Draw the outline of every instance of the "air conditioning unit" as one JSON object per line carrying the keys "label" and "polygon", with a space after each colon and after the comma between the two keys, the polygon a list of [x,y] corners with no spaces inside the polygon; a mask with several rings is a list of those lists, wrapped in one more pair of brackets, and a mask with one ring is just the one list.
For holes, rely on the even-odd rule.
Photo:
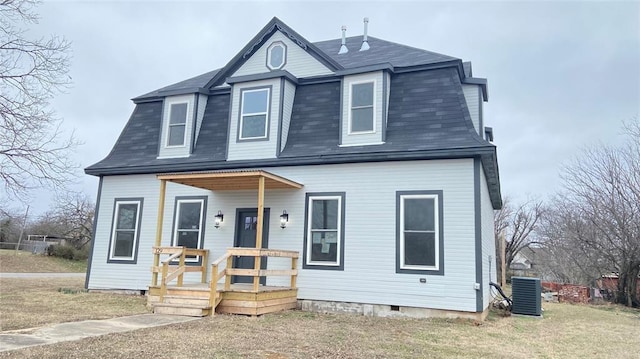
{"label": "air conditioning unit", "polygon": [[512,313],[516,314],[534,316],[541,316],[541,283],[539,278],[517,277],[511,277],[512,291]]}

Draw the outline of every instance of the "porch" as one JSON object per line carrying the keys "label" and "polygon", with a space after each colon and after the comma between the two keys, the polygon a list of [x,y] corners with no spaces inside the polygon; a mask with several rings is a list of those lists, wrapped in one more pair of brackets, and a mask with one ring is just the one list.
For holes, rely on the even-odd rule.
{"label": "porch", "polygon": [[[159,275],[160,282],[149,286],[148,303],[153,306],[154,313],[197,316],[208,316],[216,313],[241,314],[255,316],[278,311],[295,308],[297,304],[297,291],[296,287],[298,252],[294,251],[248,248],[229,248],[226,254],[214,261],[211,265],[210,277],[207,273],[206,259],[209,250],[200,250],[181,247],[154,247],[154,256],[169,255],[160,265],[152,267],[152,272]],[[291,269],[277,270],[233,268],[233,256],[289,258],[291,262]],[[260,284],[259,278],[270,276],[289,276],[289,286],[269,286]],[[201,283],[184,283],[184,275],[189,272],[201,272]],[[186,266],[185,261],[187,256],[202,256],[202,266]],[[252,283],[232,283],[233,276],[248,276],[253,279]]]}
{"label": "porch", "polygon": [[[296,308],[297,304],[297,290],[296,285],[299,253],[294,251],[263,248],[264,218],[264,194],[266,189],[296,189],[303,188],[300,184],[264,171],[236,171],[232,172],[219,172],[157,175],[160,182],[160,191],[155,244],[153,251],[152,279],[148,294],[148,303],[153,306],[155,313],[200,316],[208,316],[217,313],[241,314],[254,316],[277,311]],[[165,203],[166,182],[173,182],[214,191],[224,191],[257,189],[257,196],[255,238],[255,247],[236,247],[228,248],[225,254],[215,260],[209,265],[209,251],[205,249],[197,249],[180,246],[161,246]],[[280,269],[266,269],[264,265],[269,257],[287,261],[276,267]],[[199,282],[185,282],[185,273],[200,272]],[[277,283],[286,285],[266,285],[266,277],[289,277]],[[238,261],[233,259],[243,258],[244,264],[251,263],[243,268],[238,267]],[[239,283],[235,281],[239,278],[249,279],[249,283]],[[188,263],[187,258],[198,259],[197,263]]]}

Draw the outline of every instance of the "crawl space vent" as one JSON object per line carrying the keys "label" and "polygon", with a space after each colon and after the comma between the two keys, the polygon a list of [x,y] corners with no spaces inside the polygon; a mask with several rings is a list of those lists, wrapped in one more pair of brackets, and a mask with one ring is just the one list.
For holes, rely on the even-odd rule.
{"label": "crawl space vent", "polygon": [[511,277],[512,291],[512,298],[513,302],[512,309],[512,313],[516,314],[534,316],[541,316],[541,283],[539,278],[515,277]]}

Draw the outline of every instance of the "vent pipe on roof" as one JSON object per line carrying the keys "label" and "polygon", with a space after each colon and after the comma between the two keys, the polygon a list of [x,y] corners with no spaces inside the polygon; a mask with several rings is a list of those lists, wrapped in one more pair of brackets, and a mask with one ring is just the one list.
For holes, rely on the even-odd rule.
{"label": "vent pipe on roof", "polygon": [[347,29],[345,25],[343,25],[341,29],[342,31],[342,43],[339,51],[338,54],[344,54],[348,52],[348,49],[346,45],[346,31]]}
{"label": "vent pipe on roof", "polygon": [[363,41],[361,47],[359,51],[365,51],[369,49],[370,47],[368,43],[367,31],[369,19],[366,17],[363,19],[364,23],[364,30]]}

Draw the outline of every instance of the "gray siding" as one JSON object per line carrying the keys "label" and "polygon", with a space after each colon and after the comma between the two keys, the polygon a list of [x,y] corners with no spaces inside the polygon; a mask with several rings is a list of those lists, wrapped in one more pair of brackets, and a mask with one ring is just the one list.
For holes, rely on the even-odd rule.
{"label": "gray siding", "polygon": [[[190,95],[185,95],[166,97],[164,100],[163,109],[162,124],[160,136],[159,154],[158,158],[187,157],[191,152],[194,123],[194,105],[195,95],[189,94]],[[176,103],[182,103],[184,102],[188,103],[185,131],[186,134],[184,146],[166,147],[168,133],[169,111],[171,104]]]}
{"label": "gray siding", "polygon": [[[275,158],[276,156],[278,125],[278,121],[280,114],[280,90],[281,82],[279,78],[274,79],[241,83],[233,85],[229,133],[228,142],[229,147],[228,156],[228,160],[241,160],[271,158]],[[238,141],[238,135],[240,116],[240,112],[241,90],[247,88],[266,87],[271,86],[270,95],[268,137],[266,140],[258,140]]]}
{"label": "gray siding", "polygon": [[230,77],[258,74],[272,71],[266,65],[267,53],[267,49],[272,42],[279,41],[283,42],[287,48],[286,65],[281,69],[288,71],[296,77],[301,78],[320,75],[325,75],[333,73],[329,69],[279,31],[277,31],[261,47]]}
{"label": "gray siding", "polygon": [[483,303],[485,308],[489,305],[491,298],[489,282],[497,282],[496,261],[496,255],[494,232],[494,212],[489,193],[486,178],[484,171],[480,167],[481,208],[482,230],[482,256],[483,260],[482,264],[483,276]]}
{"label": "gray siding", "polygon": [[281,137],[280,152],[285,148],[288,136],[294,99],[295,97],[296,86],[288,81],[285,81],[285,87],[283,103],[282,126]]}
{"label": "gray siding", "polygon": [[480,91],[480,86],[478,85],[462,84],[463,91],[474,127],[479,134],[484,137],[484,135],[481,130],[480,125],[481,98]]}
{"label": "gray siding", "polygon": [[[304,184],[302,190],[269,190],[265,197],[265,207],[270,208],[269,246],[276,249],[303,250],[305,192],[345,192],[345,254],[343,271],[304,269],[300,260],[298,282],[300,299],[324,300],[421,307],[474,312],[476,308],[474,240],[475,236],[474,219],[473,159],[372,163],[272,168],[268,171]],[[105,177],[89,288],[108,288],[147,289],[151,276],[149,270],[152,262],[151,247],[154,241],[159,184],[153,175]],[[396,273],[395,231],[395,210],[396,192],[406,190],[443,190],[444,211],[444,262],[445,274],[441,276]],[[257,191],[226,191],[212,192],[170,183],[167,188],[162,245],[170,245],[175,196],[194,195],[208,195],[208,214],[221,210],[225,215],[223,224],[218,230],[208,223],[204,239],[204,247],[211,250],[211,261],[224,254],[226,248],[233,246],[235,227],[235,208],[256,207]],[[141,227],[141,241],[137,265],[106,264],[108,236],[110,231],[113,197],[136,196],[146,198]],[[279,227],[279,215],[286,209],[291,219],[286,230]],[[271,258],[268,264],[269,268],[284,268],[289,264],[286,260]],[[268,285],[286,284],[287,278],[269,278]],[[420,278],[426,278],[426,283],[420,283]]]}

